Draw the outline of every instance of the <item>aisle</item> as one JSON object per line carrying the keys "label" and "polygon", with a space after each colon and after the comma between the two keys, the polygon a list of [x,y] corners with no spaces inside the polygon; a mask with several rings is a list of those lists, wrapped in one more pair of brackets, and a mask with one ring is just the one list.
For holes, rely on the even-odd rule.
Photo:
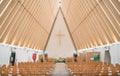
{"label": "aisle", "polygon": [[56,63],[55,69],[53,71],[51,76],[69,76],[69,74],[66,68],[65,69],[65,64],[63,63]]}

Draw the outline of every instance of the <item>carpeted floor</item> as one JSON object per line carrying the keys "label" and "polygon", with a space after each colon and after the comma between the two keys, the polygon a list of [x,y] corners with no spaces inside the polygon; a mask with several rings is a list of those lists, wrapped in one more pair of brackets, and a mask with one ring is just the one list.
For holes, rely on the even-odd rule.
{"label": "carpeted floor", "polygon": [[51,76],[70,76],[69,73],[65,67],[65,64],[63,63],[56,63],[55,68],[53,71]]}

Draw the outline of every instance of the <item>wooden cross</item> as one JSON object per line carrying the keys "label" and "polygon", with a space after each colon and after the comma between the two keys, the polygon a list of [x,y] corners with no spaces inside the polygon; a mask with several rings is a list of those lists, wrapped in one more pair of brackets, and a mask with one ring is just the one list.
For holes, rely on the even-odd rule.
{"label": "wooden cross", "polygon": [[59,44],[61,47],[61,40],[63,36],[66,36],[60,32],[62,31],[59,31],[59,33],[55,35],[59,38]]}

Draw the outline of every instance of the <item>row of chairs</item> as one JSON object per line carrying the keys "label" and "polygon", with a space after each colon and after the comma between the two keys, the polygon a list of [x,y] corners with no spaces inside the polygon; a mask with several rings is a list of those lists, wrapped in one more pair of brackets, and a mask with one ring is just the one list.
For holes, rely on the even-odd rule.
{"label": "row of chairs", "polygon": [[120,65],[118,64],[114,66],[114,65],[106,63],[104,63],[97,61],[98,62],[94,61],[90,61],[92,62],[79,62],[73,63],[75,62],[69,62],[65,64],[67,64],[67,68],[69,71],[71,76],[120,76]]}
{"label": "row of chairs", "polygon": [[[91,58],[94,58],[94,54],[95,52],[87,52],[85,53],[80,53],[78,57],[77,58],[77,62],[87,62],[91,61]],[[74,58],[72,57],[68,57],[66,58],[67,62],[74,62]],[[98,52],[96,52],[96,53],[97,53]]]}
{"label": "row of chairs", "polygon": [[6,67],[5,65],[1,67],[0,68],[0,76],[50,76],[52,71],[54,68],[54,63],[50,62],[43,62],[45,63],[37,62],[36,63],[30,62],[25,62],[23,63],[24,62],[16,64],[13,66],[10,64],[10,65]]}
{"label": "row of chairs", "polygon": [[94,57],[94,52],[87,52],[85,53],[80,53],[78,57],[78,61],[82,62],[83,61],[84,62],[88,62],[92,60],[90,59]]}

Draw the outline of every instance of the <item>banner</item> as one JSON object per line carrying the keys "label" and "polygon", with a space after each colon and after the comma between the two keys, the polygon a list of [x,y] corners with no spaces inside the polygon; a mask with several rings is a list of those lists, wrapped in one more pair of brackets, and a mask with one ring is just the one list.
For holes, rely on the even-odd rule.
{"label": "banner", "polygon": [[36,54],[35,52],[32,56],[33,61],[35,62],[36,58]]}

